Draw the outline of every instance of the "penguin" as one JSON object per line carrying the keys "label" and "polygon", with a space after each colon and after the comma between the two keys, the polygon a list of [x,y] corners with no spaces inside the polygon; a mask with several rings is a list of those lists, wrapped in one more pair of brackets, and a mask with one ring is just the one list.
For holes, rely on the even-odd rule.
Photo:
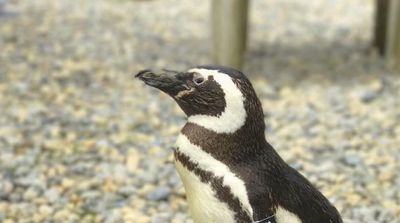
{"label": "penguin", "polygon": [[158,89],[172,97],[187,116],[187,122],[183,127],[177,139],[174,151],[175,166],[184,186],[190,213],[194,223],[342,223],[342,219],[336,208],[303,176],[296,170],[289,166],[266,140],[264,117],[262,106],[250,81],[242,72],[233,68],[216,65],[205,65],[192,68],[186,71],[163,70],[156,72],[149,70],[140,71],[135,76],[150,86]]}

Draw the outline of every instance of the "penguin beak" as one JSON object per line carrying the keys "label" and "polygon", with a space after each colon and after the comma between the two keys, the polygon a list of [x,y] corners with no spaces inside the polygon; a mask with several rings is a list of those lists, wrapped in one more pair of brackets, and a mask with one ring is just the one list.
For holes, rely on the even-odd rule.
{"label": "penguin beak", "polygon": [[164,69],[163,70],[156,72],[149,70],[143,70],[136,74],[135,77],[138,78],[148,85],[156,88],[172,96],[178,95],[177,94],[181,91],[186,90],[190,89],[189,88],[186,83],[181,77],[180,72]]}

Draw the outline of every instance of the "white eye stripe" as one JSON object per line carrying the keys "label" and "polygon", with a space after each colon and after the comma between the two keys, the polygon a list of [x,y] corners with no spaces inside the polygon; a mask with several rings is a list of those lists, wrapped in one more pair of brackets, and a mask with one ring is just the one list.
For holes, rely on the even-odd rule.
{"label": "white eye stripe", "polygon": [[218,133],[232,133],[236,131],[241,128],[244,124],[246,119],[246,112],[244,106],[244,98],[241,92],[236,85],[229,76],[216,70],[212,70],[200,68],[195,68],[188,71],[197,73],[201,75],[206,79],[210,76],[212,76],[216,82],[220,85],[225,95],[225,99],[226,105],[225,109],[220,116],[196,115],[191,116],[188,118],[188,122],[194,123],[199,125],[203,127],[214,131]]}
{"label": "white eye stripe", "polygon": [[195,73],[193,74],[199,75],[206,79],[208,79],[208,76],[213,75],[211,74],[203,71],[208,71],[205,69],[194,68],[192,69],[191,69],[187,72],[191,73]]}

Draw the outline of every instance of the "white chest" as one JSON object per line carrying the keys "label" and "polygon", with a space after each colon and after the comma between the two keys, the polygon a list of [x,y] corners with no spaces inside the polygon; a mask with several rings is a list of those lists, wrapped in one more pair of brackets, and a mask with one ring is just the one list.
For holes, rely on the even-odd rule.
{"label": "white chest", "polygon": [[185,188],[188,203],[191,214],[194,222],[197,223],[228,223],[235,222],[234,218],[234,214],[229,208],[227,204],[222,202],[216,198],[216,195],[212,188],[209,184],[201,182],[200,178],[192,172],[187,169],[178,161],[176,161],[176,167]]}
{"label": "white chest", "polygon": [[[216,197],[216,193],[213,189],[210,183],[204,182],[194,172],[189,170],[178,160],[176,160],[175,165],[185,188],[187,199],[192,217],[195,223],[235,223],[235,214],[230,208],[226,202],[222,202]],[[176,144],[178,148],[178,152],[186,156],[191,163],[201,170],[212,173],[214,177],[222,178],[222,186],[229,188],[233,196],[237,197],[240,202],[241,208],[247,212],[249,216],[253,216],[253,211],[249,201],[247,190],[244,182],[223,163],[216,159],[196,145],[192,144],[186,136],[182,134],[178,137]],[[300,219],[297,216],[281,207],[279,206],[275,215],[277,223],[301,223]]]}
{"label": "white chest", "polygon": [[[227,204],[220,201],[215,197],[215,193],[212,189],[211,185],[201,182],[200,178],[192,172],[187,169],[178,161],[176,161],[175,164],[182,181],[185,188],[188,203],[189,207],[194,223],[231,223],[235,222],[234,214],[229,208]],[[281,207],[278,207],[277,211],[275,216],[277,223],[301,223],[301,220],[297,216]]]}
{"label": "white chest", "polygon": [[[183,164],[176,160],[176,166],[185,188],[189,204],[189,206],[196,223],[199,222],[234,222],[234,213],[230,208],[227,203],[219,200],[216,196],[215,188],[213,189],[209,182],[202,182],[200,178],[192,170],[188,170]],[[212,177],[221,179],[220,186],[229,190],[232,195],[239,200],[241,209],[245,211],[249,217],[253,215],[253,211],[249,202],[247,192],[244,181],[239,178],[236,174],[231,171],[227,165],[216,159],[196,145],[192,144],[188,138],[182,134],[177,138],[177,152],[187,157],[188,161],[194,165],[200,170],[212,174]]]}

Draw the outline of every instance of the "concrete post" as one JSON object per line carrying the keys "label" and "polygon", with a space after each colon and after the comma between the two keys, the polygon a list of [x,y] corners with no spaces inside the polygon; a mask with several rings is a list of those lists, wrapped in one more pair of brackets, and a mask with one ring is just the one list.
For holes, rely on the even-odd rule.
{"label": "concrete post", "polygon": [[213,54],[214,63],[235,67],[233,68],[241,69],[243,62],[246,46],[248,11],[248,0],[212,0],[212,24]]}

